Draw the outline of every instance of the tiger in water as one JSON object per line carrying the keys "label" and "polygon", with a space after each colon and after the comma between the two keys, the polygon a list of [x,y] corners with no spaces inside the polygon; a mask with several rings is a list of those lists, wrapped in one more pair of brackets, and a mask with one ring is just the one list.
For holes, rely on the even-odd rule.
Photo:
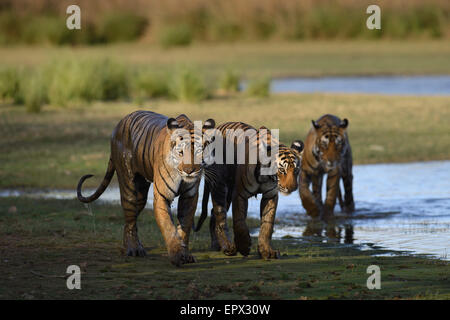
{"label": "tiger in water", "polygon": [[[257,130],[249,125],[241,122],[228,122],[216,127],[224,140],[223,164],[213,164],[205,169],[212,177],[209,182],[205,182],[202,205],[202,214],[195,230],[199,230],[207,215],[209,195],[211,195],[213,207],[210,221],[211,245],[213,249],[221,250],[227,255],[236,255],[236,250],[246,257],[250,253],[251,240],[248,227],[246,223],[248,204],[248,199],[258,194],[262,194],[260,209],[261,224],[258,241],[258,253],[264,259],[278,258],[280,252],[273,250],[270,245],[278,200],[278,192],[288,194],[297,189],[298,185],[297,179],[300,168],[301,154],[303,147],[303,142],[299,140],[294,141],[291,148],[279,143],[264,126]],[[259,161],[250,162],[249,150],[257,150],[259,155],[262,147],[267,154],[269,154],[278,147],[275,164],[277,168],[272,168],[271,174],[262,173],[264,169],[268,169],[269,164],[263,164]],[[230,242],[227,232],[228,231],[226,217],[231,203],[234,235],[234,245]],[[239,162],[236,155],[238,150],[245,145],[245,161]],[[231,149],[226,149],[231,143],[232,163],[225,161]]]}
{"label": "tiger in water", "polygon": [[[303,153],[299,192],[303,207],[311,217],[315,218],[320,217],[324,219],[328,219],[334,216],[334,210],[336,199],[339,199],[340,206],[343,211],[349,213],[355,210],[352,187],[353,180],[352,169],[352,153],[351,148],[346,130],[349,122],[346,118],[342,120],[333,115],[327,114],[322,116],[316,121],[312,120],[312,126],[307,135],[305,142],[305,147]],[[322,183],[324,174],[327,174],[326,190],[326,199],[324,205],[322,202]],[[339,184],[342,178],[345,192],[343,200]],[[312,182],[312,193],[309,187]]]}
{"label": "tiger in water", "polygon": [[[171,263],[177,266],[186,263],[196,262],[194,258],[189,252],[189,235],[193,223],[198,197],[198,189],[204,166],[205,155],[201,154],[209,142],[202,133],[206,130],[214,128],[215,122],[211,119],[207,120],[199,130],[194,130],[194,123],[185,115],[180,115],[176,118],[169,118],[160,114],[148,111],[137,111],[128,115],[121,120],[113,131],[111,141],[111,152],[108,167],[103,181],[94,193],[86,198],[81,192],[83,182],[93,175],[84,175],[78,183],[77,194],[79,201],[86,203],[96,200],[105,190],[116,171],[119,183],[121,203],[125,219],[123,238],[123,243],[126,254],[130,256],[145,256],[145,250],[138,237],[137,218],[145,206],[150,185],[154,183],[154,195],[153,208],[156,220],[165,241]],[[178,196],[177,217],[180,225],[175,227],[170,210],[171,202]],[[183,135],[176,134],[175,130],[184,131]]]}

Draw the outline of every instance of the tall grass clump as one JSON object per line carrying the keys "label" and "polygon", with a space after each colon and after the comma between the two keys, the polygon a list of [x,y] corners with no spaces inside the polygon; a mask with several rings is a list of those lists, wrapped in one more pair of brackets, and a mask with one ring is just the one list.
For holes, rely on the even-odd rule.
{"label": "tall grass clump", "polygon": [[113,11],[115,12],[108,12],[100,17],[97,23],[97,36],[101,42],[111,43],[114,42],[123,42],[136,40],[143,34],[148,24],[147,18],[129,11],[125,12]]}
{"label": "tall grass clump", "polygon": [[270,78],[266,77],[262,78],[260,78],[249,81],[246,89],[246,93],[250,96],[253,97],[257,97],[264,98],[269,96],[270,94]]}
{"label": "tall grass clump", "polygon": [[180,101],[187,102],[198,102],[207,98],[208,96],[208,90],[204,80],[200,75],[189,69],[182,69],[175,72],[172,76],[169,82],[169,94],[173,97]]}
{"label": "tall grass clump", "polygon": [[49,102],[53,105],[64,107],[75,104],[88,103],[95,100],[115,100],[129,97],[129,91],[129,81],[127,69],[121,64],[108,60],[63,60],[55,63],[50,67],[51,79],[48,91]]}
{"label": "tall grass clump", "polygon": [[153,98],[166,97],[169,95],[168,78],[167,74],[159,72],[158,73],[148,69],[139,72],[132,77],[132,90],[131,88],[133,99],[138,103],[142,103],[144,100]]}
{"label": "tall grass clump", "polygon": [[53,105],[64,107],[75,104],[79,104],[102,99],[101,74],[102,70],[96,68],[98,64],[87,61],[65,60],[56,62],[49,68],[52,75],[48,91],[49,102]]}
{"label": "tall grass clump", "polygon": [[219,80],[219,89],[224,92],[227,93],[235,93],[239,91],[240,89],[240,75],[235,72],[231,70],[226,70],[222,75]]}
{"label": "tall grass clump", "polygon": [[12,100],[14,104],[19,104],[23,102],[23,97],[20,86],[21,78],[21,73],[18,69],[14,68],[5,68],[0,70],[0,100]]}
{"label": "tall grass clump", "polygon": [[163,48],[167,48],[181,46],[187,46],[191,44],[193,36],[190,26],[186,24],[176,24],[178,25],[173,25],[162,28],[159,34],[159,38],[158,39],[160,44]]}
{"label": "tall grass clump", "polygon": [[105,101],[112,100],[125,99],[129,97],[129,90],[130,92],[129,83],[129,72],[123,64],[107,59],[108,60],[92,61],[92,67],[96,69],[98,73],[98,77],[97,81],[99,81],[98,89],[101,90],[100,99]]}
{"label": "tall grass clump", "polygon": [[42,106],[48,102],[48,98],[47,94],[48,88],[48,79],[45,70],[35,70],[27,75],[27,77],[23,79],[22,85],[23,97],[24,103],[27,111],[33,113],[37,113],[41,111]]}

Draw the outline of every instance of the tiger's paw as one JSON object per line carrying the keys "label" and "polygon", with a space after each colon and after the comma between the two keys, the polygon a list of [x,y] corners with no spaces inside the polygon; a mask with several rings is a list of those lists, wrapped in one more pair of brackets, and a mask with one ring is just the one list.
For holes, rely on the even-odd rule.
{"label": "tiger's paw", "polygon": [[128,247],[126,251],[126,255],[129,256],[138,257],[142,257],[146,256],[146,252],[142,245],[141,246],[140,242],[138,246],[133,248],[134,247]]}
{"label": "tiger's paw", "polygon": [[258,250],[259,256],[263,259],[268,260],[273,259],[277,259],[280,257],[280,253],[279,250],[275,250],[269,247],[264,248],[264,249],[258,246]]}
{"label": "tiger's paw", "polygon": [[326,209],[323,211],[322,218],[325,222],[329,222],[333,220],[334,220],[334,214],[332,210]]}
{"label": "tiger's paw", "polygon": [[229,243],[224,248],[223,246],[222,251],[225,255],[229,256],[233,256],[237,254],[237,250],[235,246],[233,244]]}
{"label": "tiger's paw", "polygon": [[249,230],[245,222],[240,222],[242,223],[235,223],[233,227],[234,227],[234,243],[237,250],[240,253],[244,256],[248,256],[250,252],[251,244],[251,238],[249,232]]}
{"label": "tiger's paw", "polygon": [[250,252],[251,243],[251,239],[249,234],[248,233],[246,234],[239,234],[235,235],[235,244],[236,250],[244,256],[248,256]]}
{"label": "tiger's paw", "polygon": [[354,212],[355,210],[355,206],[353,202],[349,203],[351,204],[345,204],[344,207],[342,211],[347,214],[350,214]]}
{"label": "tiger's paw", "polygon": [[142,257],[146,255],[145,249],[144,248],[139,240],[138,236],[137,235],[137,230],[134,228],[130,228],[127,226],[125,226],[124,231],[123,245],[124,245],[125,252],[127,256]]}
{"label": "tiger's paw", "polygon": [[184,264],[193,263],[197,262],[195,258],[195,257],[188,253],[188,249],[187,251],[185,244],[176,244],[178,245],[171,246],[169,249],[169,254],[168,252],[170,262],[174,265],[178,267],[179,267]]}
{"label": "tiger's paw", "polygon": [[195,257],[193,255],[189,254],[186,257],[185,263],[187,264],[190,263],[196,263],[197,261]]}

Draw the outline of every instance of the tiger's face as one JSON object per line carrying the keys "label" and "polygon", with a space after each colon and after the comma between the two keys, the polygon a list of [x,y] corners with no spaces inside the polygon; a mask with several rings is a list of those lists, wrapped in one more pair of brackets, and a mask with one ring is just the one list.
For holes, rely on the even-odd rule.
{"label": "tiger's face", "polygon": [[205,159],[208,155],[204,153],[205,149],[210,142],[206,135],[204,134],[206,130],[214,128],[215,124],[214,119],[208,119],[204,124],[201,131],[200,130],[190,129],[180,128],[176,119],[170,118],[167,123],[167,127],[171,136],[170,149],[168,161],[177,171],[184,181],[191,182],[201,177],[202,171],[205,165]]}
{"label": "tiger's face", "polygon": [[279,145],[279,152],[277,158],[277,164],[278,168],[277,173],[278,188],[282,195],[286,195],[290,194],[298,188],[298,175],[300,170],[301,164],[301,152],[303,151],[304,145],[301,140],[297,140],[292,143],[291,148],[289,148],[283,145]]}
{"label": "tiger's face", "polygon": [[313,120],[312,122],[316,132],[316,136],[317,136],[313,150],[314,154],[319,161],[321,166],[328,172],[336,168],[340,162],[343,155],[346,149],[345,131],[348,125],[348,120],[345,119],[338,125],[328,122],[324,123],[320,123]]}

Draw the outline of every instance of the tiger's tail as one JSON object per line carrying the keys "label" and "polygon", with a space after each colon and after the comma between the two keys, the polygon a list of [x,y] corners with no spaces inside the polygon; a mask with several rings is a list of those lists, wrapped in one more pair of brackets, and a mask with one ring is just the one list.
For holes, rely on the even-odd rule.
{"label": "tiger's tail", "polygon": [[194,231],[197,232],[199,231],[203,223],[207,216],[208,206],[209,197],[210,193],[210,188],[209,184],[205,181],[204,185],[204,189],[202,201],[202,210],[201,215],[198,221],[197,226],[194,226]]}
{"label": "tiger's tail", "polygon": [[104,178],[102,182],[98,187],[96,191],[91,195],[87,197],[82,196],[81,190],[82,188],[82,184],[83,184],[85,180],[93,176],[93,175],[90,174],[82,176],[80,180],[79,181],[77,188],[77,197],[79,201],[85,203],[89,203],[99,198],[108,186],[114,174],[115,170],[114,164],[110,158],[107,170]]}

